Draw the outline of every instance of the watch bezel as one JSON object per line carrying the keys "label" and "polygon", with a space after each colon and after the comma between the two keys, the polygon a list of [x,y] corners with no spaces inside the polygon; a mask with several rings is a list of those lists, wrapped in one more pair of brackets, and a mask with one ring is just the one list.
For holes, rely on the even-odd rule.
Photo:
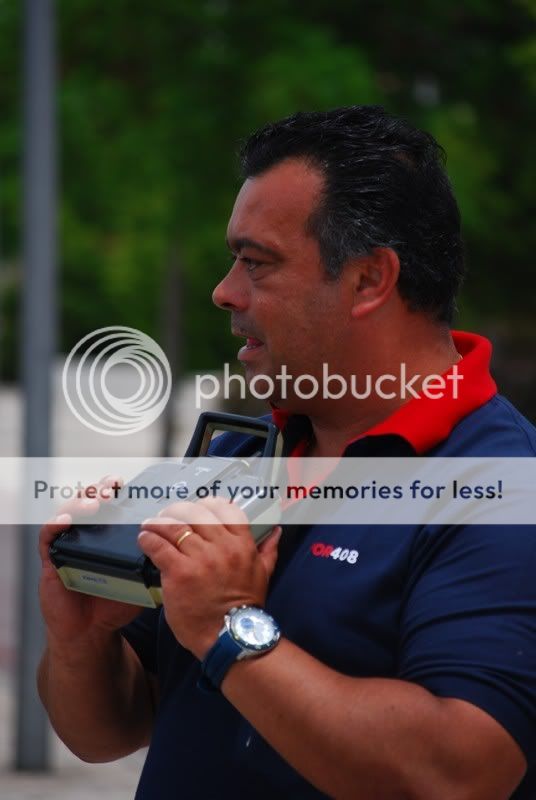
{"label": "watch bezel", "polygon": [[[228,633],[231,637],[244,651],[244,655],[249,654],[260,653],[272,649],[279,640],[281,635],[279,626],[273,616],[260,607],[255,606],[241,605],[243,606],[231,608],[226,617],[226,628]],[[239,613],[247,610],[253,612],[269,620],[273,627],[273,634],[271,638],[268,642],[261,644],[250,643],[243,639],[233,628],[233,620],[237,617]]]}

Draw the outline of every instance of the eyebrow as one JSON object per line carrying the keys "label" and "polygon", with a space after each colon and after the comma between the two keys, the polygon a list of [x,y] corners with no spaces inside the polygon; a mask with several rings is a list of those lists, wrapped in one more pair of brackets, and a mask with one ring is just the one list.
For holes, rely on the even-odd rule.
{"label": "eyebrow", "polygon": [[226,244],[231,251],[238,251],[248,247],[256,249],[276,259],[281,259],[281,255],[276,251],[269,247],[247,237],[243,237],[241,238],[233,239],[232,241],[226,238]]}

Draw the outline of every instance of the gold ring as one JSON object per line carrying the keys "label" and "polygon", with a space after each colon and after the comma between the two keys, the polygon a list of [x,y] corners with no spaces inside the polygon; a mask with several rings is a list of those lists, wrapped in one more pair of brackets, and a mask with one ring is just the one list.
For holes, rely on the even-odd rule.
{"label": "gold ring", "polygon": [[189,536],[193,534],[193,531],[190,529],[186,529],[179,537],[176,542],[175,544],[176,548],[180,550],[180,546],[185,539]]}

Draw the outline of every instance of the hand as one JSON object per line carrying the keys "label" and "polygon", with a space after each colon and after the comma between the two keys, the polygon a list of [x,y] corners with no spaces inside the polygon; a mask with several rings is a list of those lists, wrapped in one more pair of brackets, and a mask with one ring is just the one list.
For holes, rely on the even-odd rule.
{"label": "hand", "polygon": [[[68,529],[72,522],[72,515],[92,515],[98,510],[100,503],[98,499],[85,496],[71,501],[61,508],[58,516],[43,526],[39,539],[39,550],[42,562],[42,571],[39,589],[41,607],[49,638],[60,644],[71,645],[79,637],[87,637],[89,634],[116,630],[134,619],[142,609],[132,605],[95,597],[66,589],[49,557],[49,546],[58,534]],[[112,496],[114,486],[120,485],[120,480],[109,475],[91,489],[103,501]],[[84,492],[90,491],[88,486]]]}
{"label": "hand", "polygon": [[[270,537],[257,549],[245,514],[239,507],[221,498],[208,498],[202,501],[177,503],[163,510],[157,518],[144,521],[138,540],[142,550],[160,570],[165,613],[168,624],[179,642],[201,660],[217,638],[223,624],[224,615],[235,605],[264,605],[269,580],[275,566],[281,528],[276,528]],[[193,532],[176,548],[176,542],[188,528]]]}

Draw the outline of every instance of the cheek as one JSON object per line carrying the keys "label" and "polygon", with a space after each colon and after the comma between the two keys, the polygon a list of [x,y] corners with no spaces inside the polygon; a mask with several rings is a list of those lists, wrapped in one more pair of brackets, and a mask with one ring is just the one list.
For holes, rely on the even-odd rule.
{"label": "cheek", "polygon": [[252,293],[252,298],[251,307],[253,312],[257,315],[263,315],[266,308],[268,308],[270,304],[269,301],[269,297],[265,295],[259,290]]}

